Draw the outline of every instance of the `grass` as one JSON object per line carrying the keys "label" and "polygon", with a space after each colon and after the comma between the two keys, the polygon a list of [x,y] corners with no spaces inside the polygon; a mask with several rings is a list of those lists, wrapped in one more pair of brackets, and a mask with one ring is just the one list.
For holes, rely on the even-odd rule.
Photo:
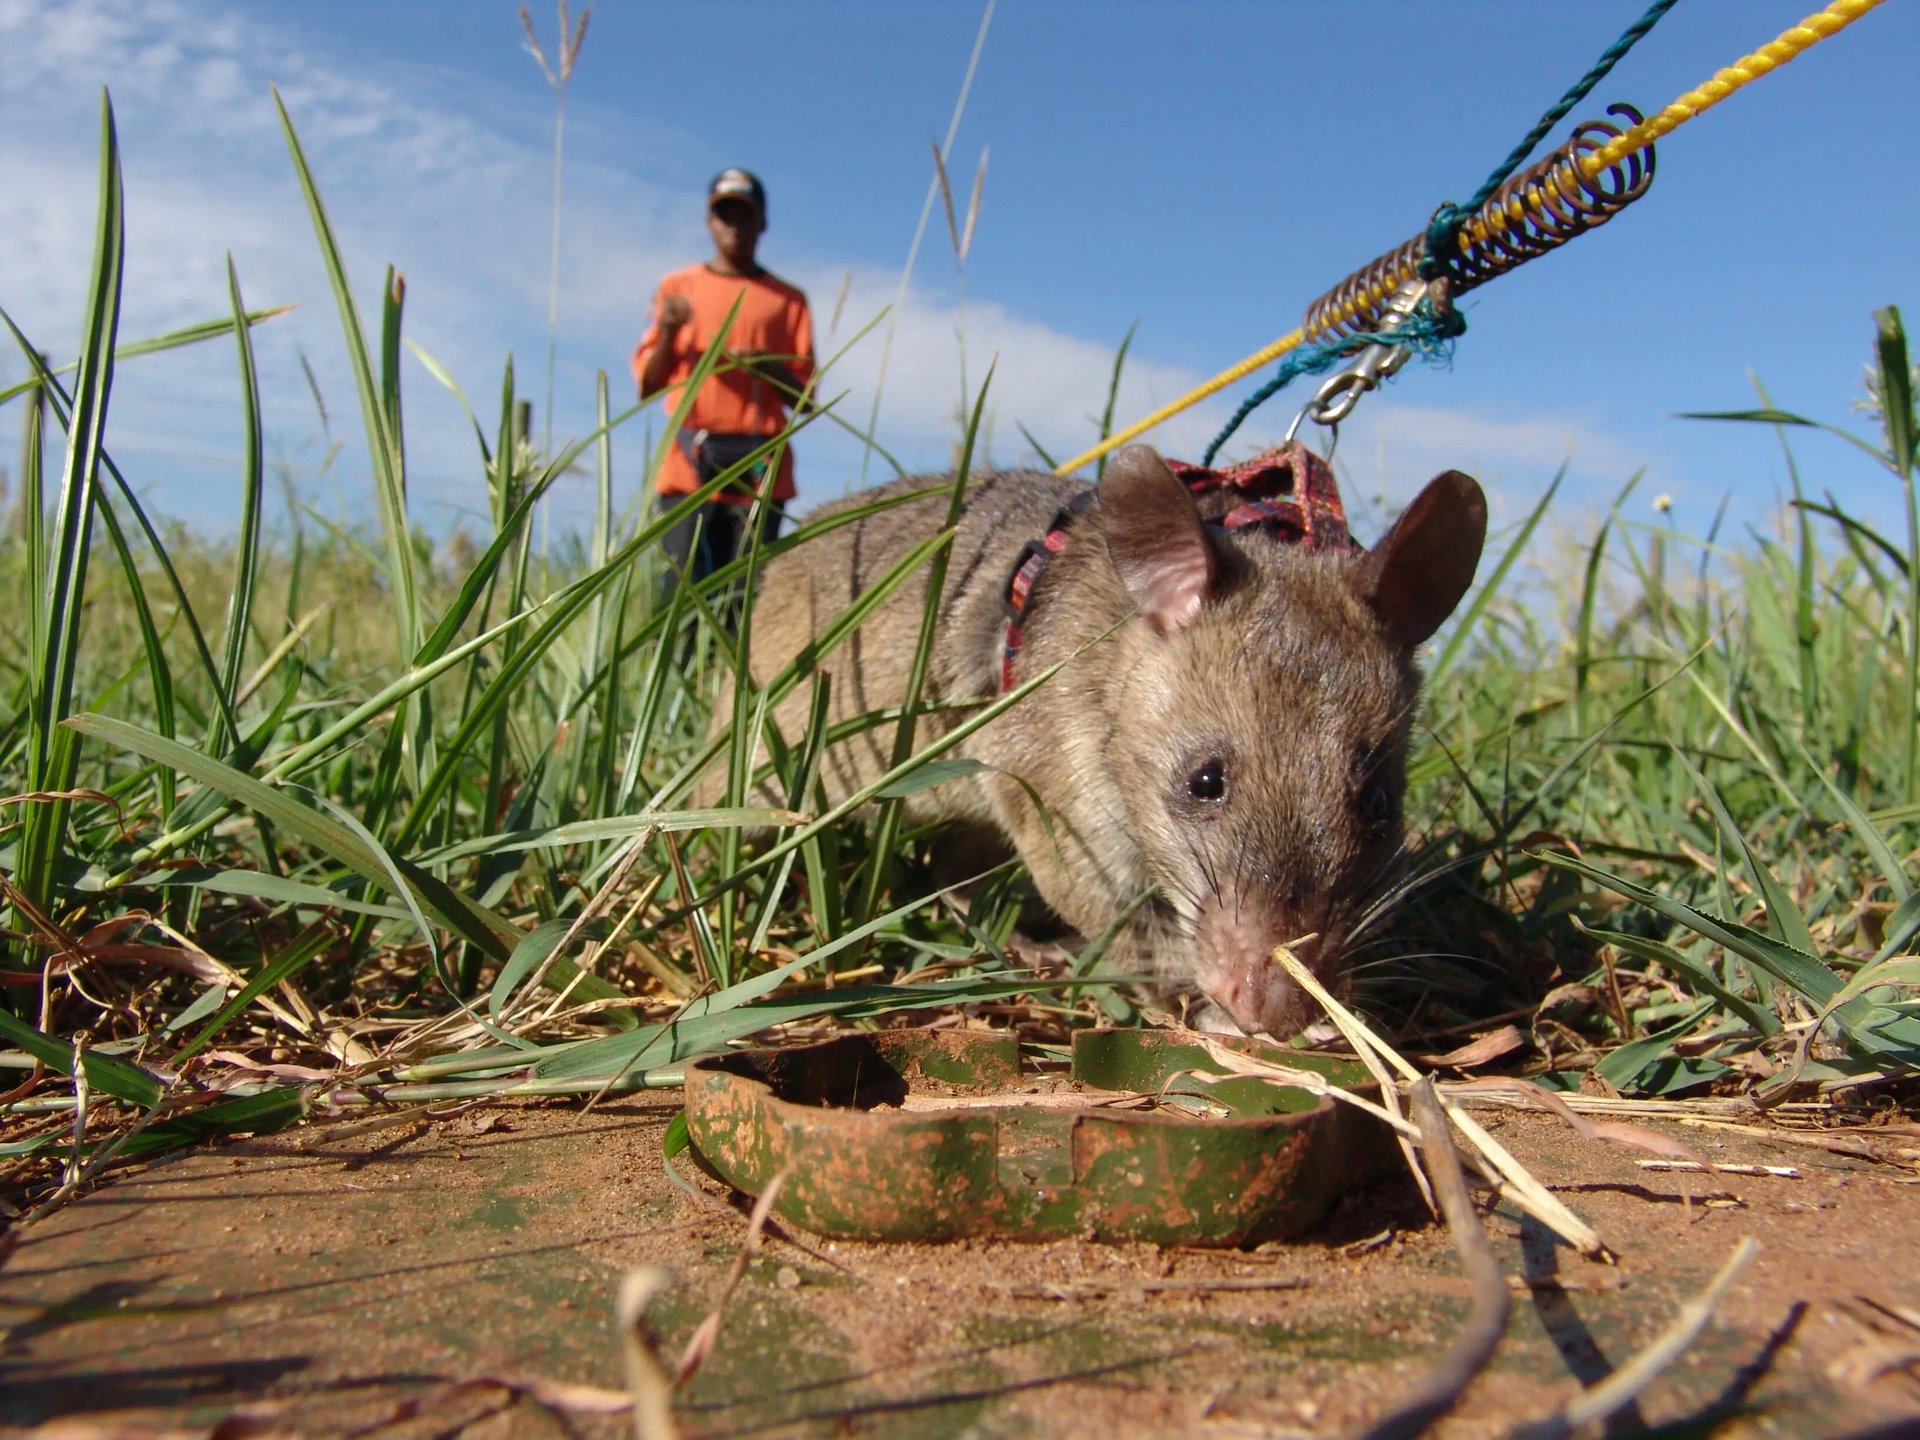
{"label": "grass", "polygon": [[[892,802],[965,766],[942,754],[1024,692],[978,710],[935,746],[914,743],[920,700],[860,723],[893,727],[895,770],[831,810],[813,782],[826,727],[771,734],[771,706],[798,685],[826,715],[820,680],[796,666],[759,689],[714,615],[725,591],[765,563],[759,553],[656,607],[657,537],[681,514],[616,516],[610,482],[621,423],[601,378],[596,431],[547,456],[525,444],[511,364],[471,463],[489,498],[490,530],[435,548],[409,518],[400,381],[405,289],[391,274],[370,317],[349,290],[319,188],[283,108],[286,137],[334,293],[368,443],[379,530],[270,536],[260,522],[265,477],[249,334],[277,312],[247,310],[237,275],[225,319],[149,341],[119,339],[119,161],[109,109],[103,114],[99,219],[82,354],[60,374],[15,330],[36,382],[5,394],[24,436],[14,545],[0,566],[0,873],[7,909],[0,1034],[0,1155],[16,1185],[57,1198],[114,1157],[328,1113],[497,1093],[585,1093],[676,1084],[687,1059],[772,1027],[864,1023],[898,1010],[1014,1007],[1037,1035],[1135,1012],[1096,972],[1101,938],[1045,974],[1017,965],[1007,950],[1023,894],[1017,875],[996,873],[964,904],[925,893],[924,846]],[[1412,765],[1412,863],[1394,915],[1356,978],[1365,1006],[1433,1043],[1515,1019],[1529,1032],[1528,1069],[1552,1082],[1659,1096],[1697,1087],[1883,1095],[1920,1064],[1915,951],[1920,560],[1911,369],[1897,312],[1876,317],[1877,437],[1832,433],[1877,455],[1906,498],[1907,535],[1890,537],[1804,491],[1774,536],[1695,539],[1612,512],[1584,542],[1548,541],[1555,485],[1505,541],[1430,664],[1427,739]],[[235,400],[249,436],[234,540],[215,546],[159,530],[115,469],[104,421],[116,354],[223,339],[236,346]],[[592,535],[540,565],[529,527],[546,488],[576,464],[599,479]],[[937,596],[952,527],[917,549],[821,637],[841,644],[869,605],[926,565]],[[767,734],[781,809],[748,804],[753,734]],[[1829,445],[1827,428],[1770,406],[1701,423],[1761,423]],[[726,773],[724,802],[698,810],[685,798],[708,765]],[[732,721],[708,739],[722,671],[734,672]],[[971,454],[988,390],[981,386],[958,450]],[[867,511],[797,528],[774,552]],[[803,424],[846,424],[828,400]],[[740,832],[769,826],[780,838],[754,849]],[[935,477],[953,515],[964,483]]]}

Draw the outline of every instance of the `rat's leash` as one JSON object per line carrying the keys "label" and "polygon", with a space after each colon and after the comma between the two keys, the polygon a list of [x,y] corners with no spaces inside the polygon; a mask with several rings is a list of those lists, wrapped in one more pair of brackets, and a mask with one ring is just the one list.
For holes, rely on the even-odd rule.
{"label": "rat's leash", "polygon": [[1056,468],[1056,474],[1070,474],[1273,361],[1286,357],[1279,371],[1239,409],[1206,450],[1207,464],[1252,410],[1300,374],[1324,374],[1358,353],[1359,361],[1323,386],[1287,432],[1290,440],[1306,417],[1331,427],[1414,353],[1443,364],[1464,325],[1453,304],[1469,290],[1599,225],[1644,193],[1653,178],[1655,141],[1874,9],[1883,0],[1835,0],[1648,118],[1621,104],[1608,112],[1629,122],[1625,129],[1601,120],[1582,123],[1559,149],[1517,177],[1512,172],[1538,142],[1676,2],[1658,0],[1543,117],[1465,206],[1441,205],[1421,234],[1361,267],[1309,306],[1302,326]]}

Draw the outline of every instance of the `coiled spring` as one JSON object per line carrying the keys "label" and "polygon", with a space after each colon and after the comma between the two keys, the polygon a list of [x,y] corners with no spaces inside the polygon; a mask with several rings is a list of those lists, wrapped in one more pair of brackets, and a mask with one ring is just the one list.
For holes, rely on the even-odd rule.
{"label": "coiled spring", "polygon": [[[1582,161],[1626,131],[1604,120],[1581,123],[1565,144],[1501,186],[1459,230],[1455,254],[1440,257],[1441,283],[1435,286],[1448,301],[1601,224],[1645,192],[1654,176],[1654,149],[1649,145],[1588,176]],[[1303,329],[1308,340],[1319,341],[1377,331],[1386,317],[1386,303],[1402,285],[1419,277],[1428,239],[1424,232],[1354,272],[1309,306]],[[1607,112],[1636,126],[1643,118],[1633,107],[1617,103]]]}

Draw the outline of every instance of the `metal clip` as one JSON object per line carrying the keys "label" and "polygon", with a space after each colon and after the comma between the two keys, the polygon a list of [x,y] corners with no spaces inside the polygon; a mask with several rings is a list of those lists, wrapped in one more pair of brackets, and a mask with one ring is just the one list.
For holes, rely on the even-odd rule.
{"label": "metal clip", "polygon": [[[1398,372],[1406,364],[1412,353],[1410,347],[1384,344],[1367,345],[1352,365],[1327,377],[1288,427],[1283,443],[1293,443],[1303,421],[1310,419],[1329,430],[1327,459],[1337,444],[1338,426],[1352,412],[1361,397]],[[1428,291],[1426,282],[1408,281],[1385,304],[1381,328],[1386,329],[1410,316]]]}

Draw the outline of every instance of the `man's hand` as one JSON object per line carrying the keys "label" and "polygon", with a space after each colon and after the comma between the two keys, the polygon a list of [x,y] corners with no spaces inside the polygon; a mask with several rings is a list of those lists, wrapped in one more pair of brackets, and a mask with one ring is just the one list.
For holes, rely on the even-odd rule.
{"label": "man's hand", "polygon": [[663,389],[675,363],[675,336],[691,320],[691,305],[686,296],[679,294],[665,294],[659,297],[655,318],[656,342],[648,353],[637,380],[637,393],[640,401],[645,402]]}
{"label": "man's hand", "polygon": [[691,319],[691,306],[686,296],[679,294],[669,294],[662,297],[657,318],[658,327],[665,334],[671,334],[686,324]]}

